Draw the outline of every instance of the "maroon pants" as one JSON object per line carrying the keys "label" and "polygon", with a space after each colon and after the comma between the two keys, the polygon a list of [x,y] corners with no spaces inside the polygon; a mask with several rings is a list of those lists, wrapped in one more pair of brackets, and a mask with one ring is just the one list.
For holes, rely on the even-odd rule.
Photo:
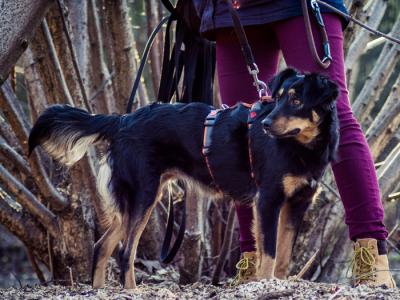
{"label": "maroon pants", "polygon": [[[345,221],[348,226],[351,239],[364,238],[386,239],[387,232],[383,222],[384,214],[374,164],[366,140],[359,124],[353,115],[349,101],[345,77],[342,28],[341,21],[337,15],[331,14],[324,14],[324,18],[332,52],[333,62],[329,68],[325,70],[318,66],[313,59],[307,43],[304,21],[302,16],[263,25],[246,27],[246,33],[260,71],[260,79],[267,82],[277,73],[279,57],[282,52],[287,65],[302,71],[310,72],[315,71],[326,74],[339,85],[340,95],[337,101],[338,116],[340,123],[340,140],[338,158],[332,165],[336,181],[345,210]],[[251,102],[257,99],[257,94],[247,70],[243,56],[233,29],[220,29],[217,33],[217,70],[221,96],[223,104],[232,105],[239,101]],[[240,244],[242,252],[255,250],[255,243],[251,232],[252,218],[252,211],[250,207],[237,205],[237,211],[240,228]],[[317,46],[322,45],[319,32],[314,21],[313,28],[314,38]]]}

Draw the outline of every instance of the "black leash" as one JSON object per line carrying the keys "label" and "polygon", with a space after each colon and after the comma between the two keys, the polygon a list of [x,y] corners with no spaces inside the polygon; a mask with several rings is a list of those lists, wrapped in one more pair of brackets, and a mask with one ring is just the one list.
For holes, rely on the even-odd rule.
{"label": "black leash", "polygon": [[351,21],[355,23],[374,34],[385,38],[395,43],[400,44],[400,39],[394,37],[374,29],[371,27],[363,23],[350,15],[346,14],[327,3],[323,1],[319,0],[313,0],[310,2],[316,2],[328,8],[345,18],[346,20]]}
{"label": "black leash", "polygon": [[169,249],[173,234],[174,222],[174,207],[173,198],[169,189],[169,195],[168,218],[166,231],[164,239],[161,250],[160,259],[161,263],[170,263],[173,259],[179,250],[184,238],[186,222],[186,200],[184,197],[182,200],[182,217],[178,234],[174,243],[171,249]]}
{"label": "black leash", "polygon": [[146,44],[136,76],[131,93],[130,97],[128,101],[126,113],[131,113],[133,104],[138,87],[140,83],[141,78],[150,50],[153,44],[155,38],[157,34],[165,23],[172,17],[168,16],[163,18],[157,26],[152,32]]}

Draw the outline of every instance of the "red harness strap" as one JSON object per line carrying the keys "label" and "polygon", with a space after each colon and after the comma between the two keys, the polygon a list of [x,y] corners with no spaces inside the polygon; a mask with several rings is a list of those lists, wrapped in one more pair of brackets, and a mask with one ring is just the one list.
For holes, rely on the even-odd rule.
{"label": "red harness strap", "polygon": [[[215,178],[212,171],[209,161],[210,150],[212,142],[212,132],[218,116],[223,110],[229,109],[233,109],[237,107],[237,105],[242,105],[249,109],[249,114],[247,122],[248,126],[248,129],[250,129],[254,120],[255,120],[263,102],[273,102],[272,98],[268,96],[263,96],[261,99],[253,104],[245,103],[239,103],[232,107],[213,110],[208,114],[204,123],[204,128],[203,143],[202,154],[204,155],[206,164],[210,175],[215,185],[216,183]],[[255,177],[253,167],[253,159],[251,149],[250,136],[248,139],[248,146],[249,160],[251,176],[254,180]]]}

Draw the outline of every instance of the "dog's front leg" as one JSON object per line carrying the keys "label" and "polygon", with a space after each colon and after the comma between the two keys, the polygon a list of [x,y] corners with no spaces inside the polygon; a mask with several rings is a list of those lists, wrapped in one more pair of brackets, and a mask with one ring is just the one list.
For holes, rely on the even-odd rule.
{"label": "dog's front leg", "polygon": [[274,271],[276,251],[277,230],[280,207],[283,201],[283,196],[280,191],[270,189],[268,192],[265,190],[261,190],[259,199],[256,202],[254,214],[255,220],[254,232],[256,243],[258,256],[257,271],[257,275],[258,279],[268,279],[273,277]]}

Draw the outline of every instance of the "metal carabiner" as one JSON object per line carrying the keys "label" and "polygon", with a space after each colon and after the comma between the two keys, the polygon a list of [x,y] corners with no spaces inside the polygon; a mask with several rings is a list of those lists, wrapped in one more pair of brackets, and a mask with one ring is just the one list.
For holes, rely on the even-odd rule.
{"label": "metal carabiner", "polygon": [[249,73],[253,78],[253,84],[256,88],[259,95],[260,100],[261,99],[264,97],[268,96],[268,88],[267,84],[259,79],[258,76],[259,71],[258,67],[254,62],[253,64],[253,69],[248,66],[247,66]]}

